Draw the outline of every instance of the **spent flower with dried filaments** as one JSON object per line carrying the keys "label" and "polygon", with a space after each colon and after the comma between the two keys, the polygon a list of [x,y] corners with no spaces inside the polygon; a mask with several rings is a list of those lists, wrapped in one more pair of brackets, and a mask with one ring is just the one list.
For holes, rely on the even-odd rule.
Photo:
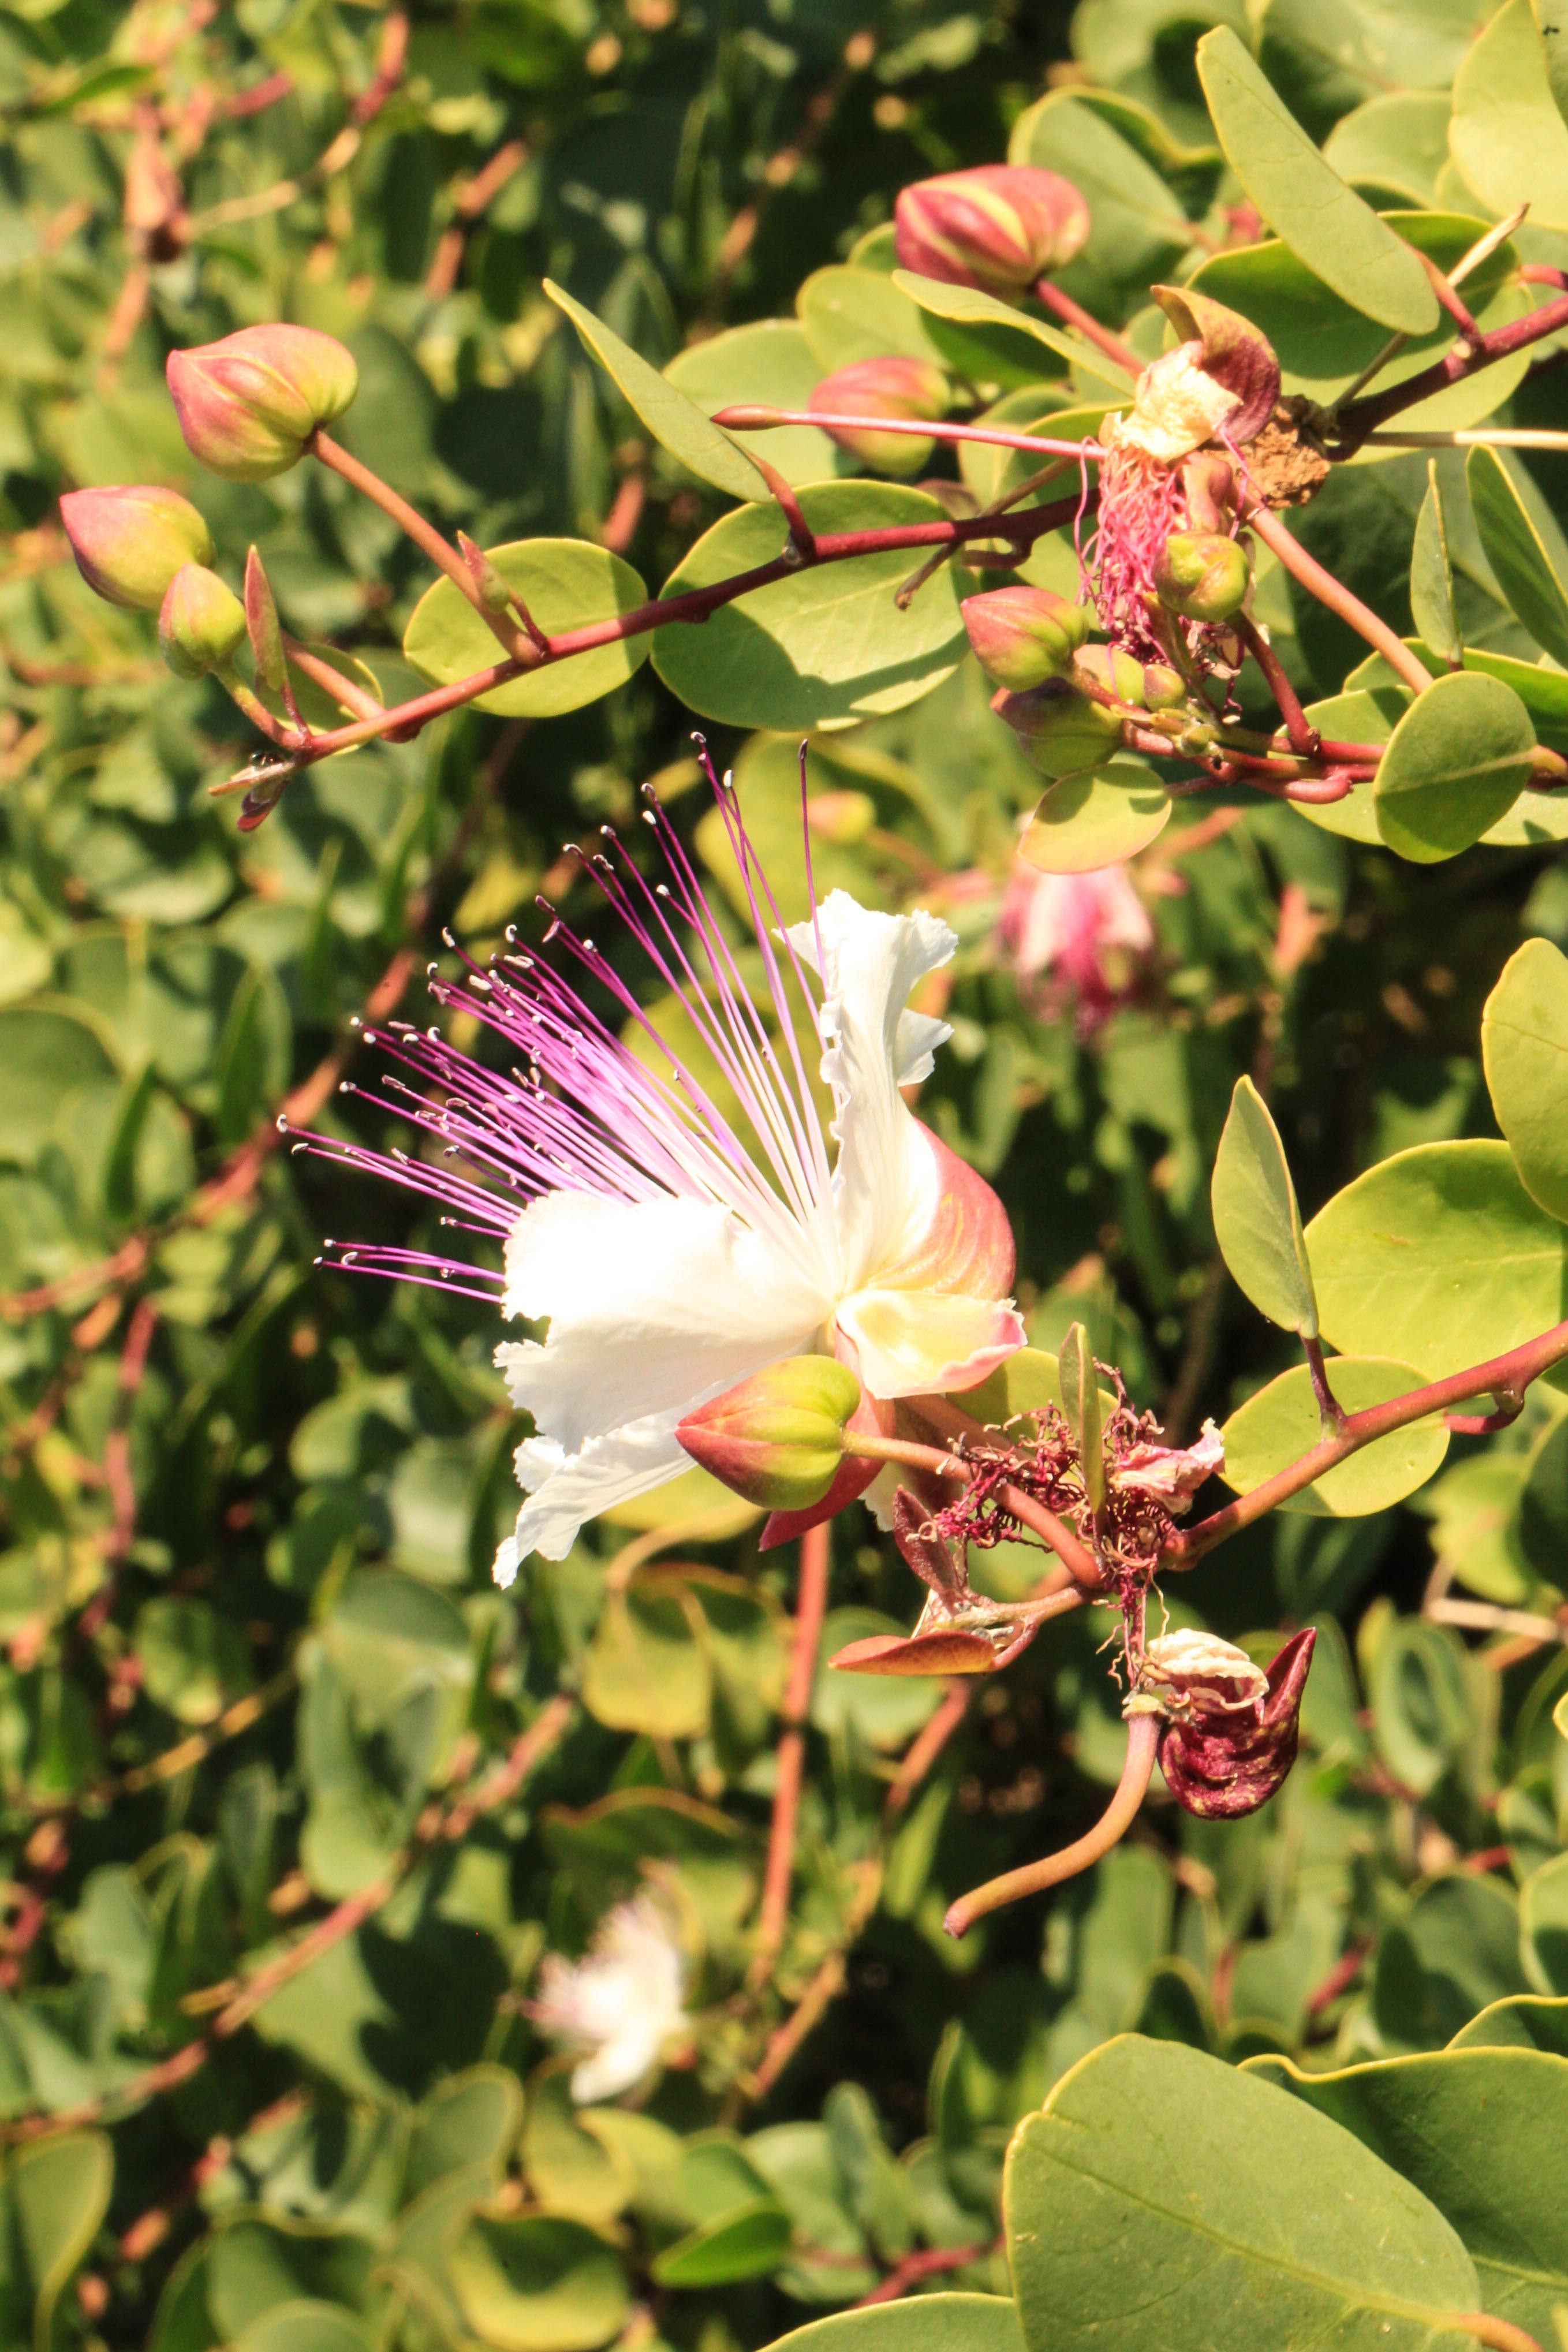
{"label": "spent flower with dried filaments", "polygon": [[[450,982],[431,966],[431,993],[489,1030],[506,1059],[500,1068],[462,1053],[437,1030],[396,1022],[373,1037],[390,1065],[380,1086],[344,1089],[410,1122],[424,1149],[379,1152],[339,1136],[302,1135],[295,1146],[385,1179],[432,1203],[468,1254],[378,1244],[326,1245],[327,1263],[471,1296],[546,1328],[495,1350],[513,1401],[534,1423],[515,1457],[524,1500],[495,1567],[509,1585],[530,1553],[563,1558],[588,1518],[681,1475],[695,1460],[769,1514],[763,1542],[779,1543],[866,1496],[931,1593],[918,1633],[970,1647],[959,1671],[994,1671],[1031,1640],[1044,1616],[998,1614],[968,1587],[968,1548],[1063,1526],[1085,1548],[1095,1595],[1120,1611],[1129,1689],[1142,1688],[1144,1602],[1174,1521],[1221,1457],[1212,1427],[1194,1448],[1169,1448],[1122,1392],[1102,1432],[1076,1428],[1053,1406],[940,1447],[944,1412],[1008,1364],[1026,1340],[1012,1296],[1014,1238],[994,1192],[914,1116],[902,1091],[929,1076],[947,1026],[909,1006],[911,994],[955,952],[954,934],[930,913],[885,914],[836,891],[816,900],[805,824],[807,916],[786,925],[748,836],[731,780],[709,773],[751,928],[741,941],[651,791],[644,812],[663,870],[653,881],[609,827],[585,867],[613,919],[700,1039],[707,1073],[669,1049],[615,958],[549,908],[542,953],[517,945]],[[825,1131],[813,1080],[827,1089],[834,1113]]]}

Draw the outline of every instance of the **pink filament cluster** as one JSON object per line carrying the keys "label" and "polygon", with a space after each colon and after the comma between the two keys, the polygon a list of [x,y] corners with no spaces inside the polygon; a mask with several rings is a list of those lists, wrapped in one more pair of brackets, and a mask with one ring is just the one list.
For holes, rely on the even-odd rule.
{"label": "pink filament cluster", "polygon": [[[505,1045],[507,1065],[497,1069],[458,1049],[437,1030],[398,1021],[364,1035],[394,1066],[378,1090],[344,1082],[340,1090],[410,1122],[429,1155],[376,1151],[337,1138],[304,1132],[294,1147],[365,1171],[437,1204],[443,1227],[500,1245],[524,1204],[552,1191],[582,1191],[635,1202],[671,1195],[720,1203],[760,1229],[810,1226],[827,1213],[830,1169],[796,1032],[798,1014],[816,1032],[816,1002],[742,822],[730,778],[718,779],[700,737],[697,738],[749,902],[777,1045],[686,851],[648,786],[642,820],[657,835],[668,879],[649,882],[610,826],[600,829],[607,847],[584,861],[607,905],[621,919],[666,990],[678,998],[745,1115],[745,1139],[651,1024],[631,988],[592,940],[579,936],[549,908],[545,944],[559,943],[653,1045],[662,1066],[651,1066],[552,964],[518,948],[515,927],[486,970],[465,956],[462,982],[445,980],[429,966],[429,991],[438,1004],[473,1015]],[[505,1277],[496,1267],[437,1252],[327,1241],[318,1261],[499,1303]]]}
{"label": "pink filament cluster", "polygon": [[1085,576],[1100,625],[1112,641],[1143,661],[1164,662],[1169,649],[1152,631],[1149,602],[1156,597],[1155,577],[1169,537],[1187,527],[1188,514],[1181,471],[1138,448],[1114,445],[1107,448],[1100,462],[1097,529],[1083,560]]}

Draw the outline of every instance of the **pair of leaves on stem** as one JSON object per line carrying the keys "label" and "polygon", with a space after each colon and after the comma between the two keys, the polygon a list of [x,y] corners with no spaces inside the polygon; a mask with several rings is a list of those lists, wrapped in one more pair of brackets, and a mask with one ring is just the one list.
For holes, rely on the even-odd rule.
{"label": "pair of leaves on stem", "polygon": [[[1473,1139],[1419,1146],[1382,1161],[1336,1195],[1304,1229],[1283,1148],[1269,1113],[1247,1079],[1239,1080],[1216,1160],[1212,1199],[1217,1241],[1237,1283],[1266,1317],[1310,1342],[1323,1336],[1348,1350],[1327,1365],[1336,1399],[1352,1412],[1508,1350],[1548,1329],[1562,1318],[1568,1265],[1568,961],[1547,940],[1532,940],[1511,958],[1488,1001],[1482,1022],[1483,1065],[1504,1142]],[[1335,1467],[1283,1507],[1347,1516],[1380,1510],[1415,1490],[1440,1466],[1448,1439],[1441,1421],[1430,1417],[1373,1443]],[[1225,1431],[1227,1480],[1244,1493],[1309,1451],[1321,1431],[1306,1365],[1284,1373],[1240,1408]]]}

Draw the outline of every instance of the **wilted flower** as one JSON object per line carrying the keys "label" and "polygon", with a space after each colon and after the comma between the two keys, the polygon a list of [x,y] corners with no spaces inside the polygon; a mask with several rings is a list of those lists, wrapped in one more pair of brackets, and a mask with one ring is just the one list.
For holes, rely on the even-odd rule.
{"label": "wilted flower", "polygon": [[1159,1744],[1159,1763],[1172,1794],[1184,1809],[1204,1818],[1234,1819],[1256,1811],[1279,1790],[1298,1752],[1300,1704],[1317,1633],[1308,1628],[1290,1638],[1264,1674],[1238,1647],[1208,1633],[1180,1633],[1149,1643],[1129,1711],[1158,1713],[1167,1718]]}
{"label": "wilted flower", "polygon": [[1026,992],[1038,997],[1051,984],[1075,1000],[1079,1027],[1087,1032],[1099,1024],[1129,994],[1136,967],[1154,948],[1153,926],[1123,864],[1079,874],[1044,873],[1021,857],[1016,861],[1003,898],[997,935]]}
{"label": "wilted flower", "polygon": [[981,166],[930,178],[900,191],[894,208],[898,258],[904,268],[931,279],[982,288],[1001,294],[1016,293],[1072,258],[1087,239],[1090,226],[1089,209],[1079,190],[1061,175],[1032,166]]}
{"label": "wilted flower", "polygon": [[575,1964],[554,1953],[542,1961],[529,2014],[544,2033],[584,2054],[571,2074],[573,2099],[584,2104],[612,2098],[643,2082],[668,2053],[689,2038],[691,2024],[683,2006],[688,1966],[666,1912],[657,1901],[647,1895],[616,1906],[600,1921],[586,1956]]}
{"label": "wilted flower", "polygon": [[[1239,447],[1270,420],[1279,390],[1279,366],[1267,340],[1245,318],[1205,298],[1180,289],[1152,289],[1184,340],[1145,369],[1138,380],[1131,410],[1107,417],[1100,430],[1100,496],[1094,541],[1087,560],[1088,578],[1100,624],[1113,639],[1147,661],[1161,662],[1171,650],[1153,610],[1173,574],[1167,551],[1172,541],[1193,530],[1223,537],[1214,490],[1231,487],[1226,457],[1242,467]],[[1194,609],[1189,617],[1180,610],[1164,626],[1180,630],[1188,653],[1203,667],[1214,667],[1216,622]],[[1230,583],[1246,558],[1238,551],[1224,579]],[[1210,550],[1209,575],[1221,560]]]}
{"label": "wilted flower", "polygon": [[960,605],[971,646],[988,676],[1005,688],[1021,692],[1069,675],[1075,656],[1086,643],[1091,620],[1088,608],[1047,590],[1020,583],[971,596]]}
{"label": "wilted flower", "polygon": [[[1212,1420],[1205,1421],[1198,1441],[1188,1448],[1170,1448],[1144,1441],[1125,1450],[1111,1466],[1111,1486],[1152,1498],[1175,1516],[1183,1515],[1204,1483],[1223,1467],[1225,1454],[1223,1437]],[[1187,1637],[1174,1634],[1168,1640],[1178,1643]]]}
{"label": "wilted flower", "polygon": [[247,635],[245,606],[216,572],[194,562],[182,567],[170,583],[159,614],[160,646],[166,663],[178,676],[188,679],[199,677],[231,660]]}
{"label": "wilted flower", "polygon": [[[916,358],[892,355],[850,363],[820,381],[810,394],[809,409],[827,415],[861,415],[919,422],[940,420],[951,404],[947,377],[934,363]],[[838,445],[878,471],[899,476],[917,475],[929,463],[934,444],[924,436],[827,425],[824,428]]]}
{"label": "wilted flower", "polygon": [[197,508],[175,491],[158,486],[110,486],[66,493],[59,499],[60,517],[80,574],[95,593],[111,603],[133,609],[157,611],[176,572],[184,565],[210,563],[215,551],[210,530]]}
{"label": "wilted flower", "polygon": [[[508,1067],[490,1070],[430,1033],[395,1024],[383,1043],[433,1096],[394,1078],[390,1104],[446,1149],[434,1164],[309,1138],[307,1143],[438,1201],[450,1224],[504,1244],[504,1273],[413,1250],[328,1246],[336,1263],[495,1298],[504,1315],[548,1320],[548,1334],[498,1349],[513,1400],[536,1424],[515,1458],[527,1497],[495,1568],[508,1584],[529,1551],[563,1558],[584,1520],[689,1468],[677,1429],[697,1408],[781,1360],[824,1352],[849,1365],[872,1402],[970,1388],[1024,1344],[1024,1329],[1008,1297],[1016,1257],[1005,1211],[989,1186],[911,1116],[899,1089],[926,1076],[947,1025],[905,1009],[913,988],[952,956],[956,935],[930,913],[874,913],[836,889],[801,922],[782,929],[731,788],[712,781],[751,910],[765,1020],[682,845],[650,792],[645,814],[664,849],[668,882],[647,882],[609,830],[593,877],[711,1057],[738,1108],[728,1115],[645,1013],[615,963],[557,919],[549,931],[640,1034],[640,1056],[548,963],[519,951],[468,974],[471,989],[435,981],[432,993],[489,1026],[503,1042]],[[830,1161],[808,1062],[832,1094],[837,1156]],[[819,1512],[848,1499],[837,1480]],[[450,1167],[461,1158],[489,1184]]]}
{"label": "wilted flower", "polygon": [[261,480],[283,472],[298,462],[310,434],[344,412],[357,392],[357,368],[350,352],[332,337],[314,330],[283,323],[245,328],[210,345],[173,352],[166,363],[167,381],[182,432],[194,456],[212,471],[229,480]]}

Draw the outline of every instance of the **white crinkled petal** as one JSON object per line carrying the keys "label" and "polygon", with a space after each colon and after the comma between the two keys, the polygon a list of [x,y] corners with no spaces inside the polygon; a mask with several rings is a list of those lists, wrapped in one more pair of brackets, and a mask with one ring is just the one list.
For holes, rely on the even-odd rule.
{"label": "white crinkled petal", "polygon": [[642,2027],[630,2029],[580,2061],[573,2070],[570,2086],[574,2102],[584,2105],[609,2099],[638,2084],[652,2072],[660,2055],[660,2037]]}
{"label": "white crinkled petal", "polygon": [[686,1408],[677,1407],[589,1440],[571,1455],[553,1439],[533,1437],[518,1447],[514,1459],[518,1478],[527,1492],[512,1534],[499,1548],[493,1571],[496,1582],[506,1588],[513,1582],[524,1558],[535,1551],[551,1559],[563,1559],[571,1549],[583,1525],[601,1512],[648,1492],[691,1469],[691,1461],[673,1433]]}
{"label": "white crinkled petal", "polygon": [[834,890],[818,908],[816,919],[792,927],[789,939],[803,961],[816,970],[821,942],[823,1079],[833,1094],[837,1112],[832,1131],[839,1145],[832,1183],[843,1286],[849,1291],[873,1280],[879,1270],[910,1256],[929,1230],[937,1202],[937,1172],[922,1132],[898,1090],[929,1074],[934,1050],[951,1033],[946,1024],[905,1010],[917,982],[952,959],[957,937],[946,923],[924,911],[895,916],[862,908],[842,890]]}
{"label": "white crinkled petal", "polygon": [[833,1305],[816,1276],[753,1233],[726,1208],[675,1198],[637,1203],[580,1192],[545,1195],[521,1211],[506,1243],[505,1314],[550,1321],[544,1341],[508,1342],[496,1350],[514,1404],[533,1413],[539,1435],[555,1440],[569,1458],[593,1441],[678,1408],[676,1418],[774,1360],[809,1351]]}

